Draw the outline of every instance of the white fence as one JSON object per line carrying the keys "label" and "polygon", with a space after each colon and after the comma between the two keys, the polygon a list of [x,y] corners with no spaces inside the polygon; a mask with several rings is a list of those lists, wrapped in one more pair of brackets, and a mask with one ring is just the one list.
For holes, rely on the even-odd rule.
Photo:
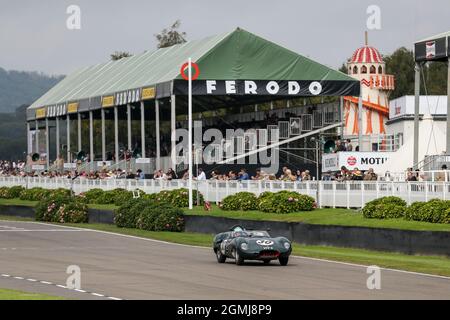
{"label": "white fence", "polygon": [[[318,181],[298,182],[276,181],[224,181],[209,180],[205,181],[194,181],[194,190],[200,191],[209,202],[220,202],[227,196],[243,191],[253,192],[257,195],[266,191],[275,192],[283,190],[293,191],[314,197],[320,207],[347,208],[362,208],[368,201],[385,196],[397,196],[404,199],[409,204],[418,201],[427,201],[434,198],[450,200],[450,183],[444,182],[410,182],[352,181],[341,182],[331,181]],[[170,181],[156,180],[130,180],[122,179],[100,180],[77,179],[73,181],[69,179],[55,178],[39,178],[0,177],[0,187],[4,186],[9,187],[19,185],[27,188],[40,187],[50,189],[63,188],[72,189],[77,194],[95,188],[106,190],[112,190],[118,188],[130,190],[140,189],[147,193],[154,193],[164,190],[187,188],[187,180],[174,180]]]}

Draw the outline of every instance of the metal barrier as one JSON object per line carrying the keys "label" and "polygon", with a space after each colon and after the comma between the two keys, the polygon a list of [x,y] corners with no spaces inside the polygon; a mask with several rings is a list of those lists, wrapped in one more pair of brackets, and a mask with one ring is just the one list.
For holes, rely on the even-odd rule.
{"label": "metal barrier", "polygon": [[[293,191],[314,197],[319,207],[348,208],[361,208],[368,202],[374,199],[385,196],[396,196],[402,198],[409,204],[418,201],[427,201],[435,198],[445,200],[450,199],[450,182],[420,182],[348,181],[344,182],[330,181],[318,181],[297,182],[269,180],[247,181],[231,181],[207,180],[205,181],[194,181],[194,191],[199,190],[207,201],[220,202],[227,196],[243,191],[251,192],[258,195],[265,191],[276,192],[283,190]],[[77,194],[96,188],[107,190],[122,188],[130,191],[139,189],[147,193],[156,193],[162,190],[169,190],[181,188],[187,188],[188,182],[184,180],[173,180],[169,181],[158,180],[110,179],[99,180],[77,179],[73,180],[60,178],[29,177],[25,178],[17,177],[0,177],[0,187],[22,186],[26,188],[40,187],[48,189],[66,188],[71,189]]]}

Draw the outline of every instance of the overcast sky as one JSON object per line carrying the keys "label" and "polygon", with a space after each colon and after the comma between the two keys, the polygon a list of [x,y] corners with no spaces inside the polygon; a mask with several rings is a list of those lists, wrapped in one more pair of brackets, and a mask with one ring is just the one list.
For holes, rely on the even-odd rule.
{"label": "overcast sky", "polygon": [[[68,0],[0,0],[0,67],[7,69],[40,71],[51,74],[67,74],[81,67],[107,61],[110,53],[119,50],[139,53],[156,47],[155,34],[178,19],[182,20],[182,30],[186,32],[189,39],[197,39],[232,30],[238,26],[327,65],[337,68],[364,42],[364,33],[368,16],[366,10],[369,5],[378,5],[381,10],[381,30],[369,31],[369,43],[379,49],[382,54],[389,54],[401,45],[412,49],[414,41],[438,33],[450,30],[450,0],[312,0],[308,1],[292,0],[179,0]],[[67,7],[74,4],[81,8],[81,30],[70,30],[66,29]]]}

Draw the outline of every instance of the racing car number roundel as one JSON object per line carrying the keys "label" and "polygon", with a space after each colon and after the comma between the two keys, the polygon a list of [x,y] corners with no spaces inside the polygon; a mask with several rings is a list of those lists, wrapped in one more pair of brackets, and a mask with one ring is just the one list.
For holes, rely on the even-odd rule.
{"label": "racing car number roundel", "polygon": [[275,243],[271,240],[265,239],[263,240],[258,240],[255,242],[259,245],[264,246],[269,246],[274,244]]}

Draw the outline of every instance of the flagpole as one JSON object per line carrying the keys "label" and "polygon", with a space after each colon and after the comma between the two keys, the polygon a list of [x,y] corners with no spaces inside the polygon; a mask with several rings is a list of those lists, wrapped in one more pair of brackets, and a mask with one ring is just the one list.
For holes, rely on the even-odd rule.
{"label": "flagpole", "polygon": [[192,210],[193,208],[193,190],[192,186],[193,182],[193,170],[192,139],[192,67],[192,60],[193,59],[189,58],[188,63],[188,147],[189,169],[188,167],[189,173],[189,179],[188,183],[189,191],[189,209]]}

